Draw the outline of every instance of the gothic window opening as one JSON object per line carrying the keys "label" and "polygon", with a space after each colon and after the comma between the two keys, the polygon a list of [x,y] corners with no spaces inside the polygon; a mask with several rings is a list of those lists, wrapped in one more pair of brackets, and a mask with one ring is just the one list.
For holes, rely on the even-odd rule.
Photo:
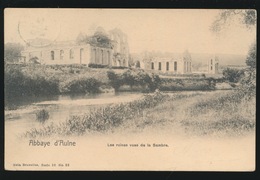
{"label": "gothic window opening", "polygon": [[101,63],[104,64],[104,57],[103,50],[101,50]]}
{"label": "gothic window opening", "polygon": [[166,71],[169,71],[169,62],[166,62]]}
{"label": "gothic window opening", "polygon": [[54,51],[51,51],[51,60],[54,60],[55,55]]}
{"label": "gothic window opening", "polygon": [[74,59],[74,52],[71,48],[70,51],[70,59]]}
{"label": "gothic window opening", "polygon": [[174,71],[177,71],[177,62],[175,60],[174,65]]}
{"label": "gothic window opening", "polygon": [[151,65],[151,69],[154,69],[154,63],[152,61]]}
{"label": "gothic window opening", "polygon": [[62,50],[60,50],[60,60],[63,60],[64,55],[64,51]]}
{"label": "gothic window opening", "polygon": [[97,62],[96,61],[96,49],[93,49],[92,53],[93,57],[93,63]]}
{"label": "gothic window opening", "polygon": [[80,50],[80,65],[82,62],[84,49],[82,47]]}
{"label": "gothic window opening", "polygon": [[108,61],[109,66],[110,64],[110,53],[111,52],[107,51]]}

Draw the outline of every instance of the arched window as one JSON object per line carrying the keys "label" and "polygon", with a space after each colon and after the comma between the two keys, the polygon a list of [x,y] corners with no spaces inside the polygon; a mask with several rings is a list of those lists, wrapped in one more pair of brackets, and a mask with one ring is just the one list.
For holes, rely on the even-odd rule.
{"label": "arched window", "polygon": [[54,60],[55,56],[55,55],[54,51],[51,51],[51,60]]}
{"label": "arched window", "polygon": [[60,50],[60,60],[63,60],[64,55],[64,51],[62,50]]}
{"label": "arched window", "polygon": [[154,63],[152,61],[151,65],[151,69],[154,69]]}
{"label": "arched window", "polygon": [[110,51],[107,51],[108,61],[108,65],[110,65]]}
{"label": "arched window", "polygon": [[74,57],[74,53],[73,49],[70,49],[70,59],[73,59]]}
{"label": "arched window", "polygon": [[169,71],[169,62],[166,62],[166,71]]}
{"label": "arched window", "polygon": [[96,63],[96,49],[92,49],[92,59],[93,63]]}
{"label": "arched window", "polygon": [[161,62],[159,62],[158,66],[158,70],[161,70]]}
{"label": "arched window", "polygon": [[82,62],[84,50],[82,47],[80,50],[80,64]]}
{"label": "arched window", "polygon": [[102,48],[101,51],[101,64],[104,64],[104,56]]}
{"label": "arched window", "polygon": [[174,71],[177,71],[177,62],[175,60],[174,65]]}

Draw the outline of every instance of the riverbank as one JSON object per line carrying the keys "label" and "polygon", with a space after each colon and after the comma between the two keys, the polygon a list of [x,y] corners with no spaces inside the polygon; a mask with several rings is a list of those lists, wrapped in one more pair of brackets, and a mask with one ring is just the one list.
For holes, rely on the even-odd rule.
{"label": "riverbank", "polygon": [[197,77],[197,76],[178,79],[166,77],[162,78],[157,74],[146,72],[140,69],[120,69],[98,68],[90,68],[85,66],[73,65],[39,65],[31,64],[25,65],[5,64],[5,109],[16,109],[16,102],[20,97],[31,98],[35,98],[43,96],[53,96],[63,94],[73,95],[78,94],[84,94],[107,93],[124,91],[133,92],[152,92],[159,88],[162,91],[177,91],[186,90],[190,91],[195,90],[215,90],[216,82],[213,78]]}
{"label": "riverbank", "polygon": [[83,135],[87,133],[94,132],[106,133],[115,131],[145,131],[151,129],[161,130],[166,129],[178,132],[182,134],[189,134],[193,136],[202,136],[206,135],[221,136],[237,136],[253,132],[255,128],[255,99],[248,100],[237,91],[227,91],[225,92],[192,92],[172,93],[168,94],[162,93],[158,93],[147,95],[140,99],[129,103],[121,103],[116,105],[97,108],[84,115],[79,115],[71,116],[65,123],[57,125],[47,124],[41,128],[28,130],[24,135],[29,138],[55,136],[60,136]]}

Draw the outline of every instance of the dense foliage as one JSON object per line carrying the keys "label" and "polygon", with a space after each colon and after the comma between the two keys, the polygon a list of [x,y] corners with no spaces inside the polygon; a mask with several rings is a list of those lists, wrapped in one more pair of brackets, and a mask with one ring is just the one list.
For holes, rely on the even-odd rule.
{"label": "dense foliage", "polygon": [[18,62],[19,59],[21,55],[21,51],[25,48],[20,44],[14,43],[6,43],[4,47],[4,55],[5,61],[10,62]]}
{"label": "dense foliage", "polygon": [[160,80],[161,81],[158,75],[153,74],[149,74],[141,70],[127,70],[121,74],[118,74],[111,70],[112,71],[108,71],[107,73],[109,80],[110,85],[117,91],[120,87],[121,86],[125,85],[129,85],[132,89],[133,86],[138,86],[142,87],[143,91],[153,91],[158,88],[159,88],[160,84]]}
{"label": "dense foliage", "polygon": [[111,50],[114,46],[115,42],[109,38],[109,36],[103,31],[105,30],[97,30],[94,34],[94,35],[89,36],[81,34],[80,33],[76,40],[78,44],[85,43],[89,44],[93,46],[105,48],[111,48]]}
{"label": "dense foliage", "polygon": [[75,79],[70,79],[66,81],[61,83],[60,88],[60,92],[63,93],[68,93],[72,94],[77,93],[97,93],[99,92],[99,88],[101,84],[97,79],[91,78],[79,78]]}
{"label": "dense foliage", "polygon": [[163,78],[161,81],[161,83],[160,90],[165,91],[173,91],[192,90],[214,90],[215,88],[215,79],[211,78],[199,79],[179,79],[167,78]]}
{"label": "dense foliage", "polygon": [[228,81],[232,83],[236,83],[240,81],[240,80],[244,74],[244,70],[237,69],[227,68],[228,69],[224,69],[223,72],[223,78]]}

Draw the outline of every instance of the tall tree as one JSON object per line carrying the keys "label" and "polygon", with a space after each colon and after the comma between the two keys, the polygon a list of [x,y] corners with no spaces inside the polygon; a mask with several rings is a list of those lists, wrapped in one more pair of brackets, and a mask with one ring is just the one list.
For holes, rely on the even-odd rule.
{"label": "tall tree", "polygon": [[4,55],[5,61],[10,62],[18,62],[19,59],[21,55],[21,52],[24,48],[21,44],[17,43],[6,43],[4,46]]}
{"label": "tall tree", "polygon": [[217,17],[210,28],[213,32],[217,33],[221,33],[225,28],[231,25],[234,21],[238,21],[239,23],[244,25],[246,28],[250,29],[255,28],[256,24],[256,11],[251,9],[247,10],[222,10]]}
{"label": "tall tree", "polygon": [[[211,29],[214,33],[219,34],[224,31],[226,27],[230,26],[234,21],[237,21],[246,28],[250,30],[251,29],[255,29],[256,27],[256,11],[251,9],[247,9],[249,10],[223,10],[212,24]],[[245,69],[244,77],[240,80],[241,84],[242,85],[238,88],[247,96],[245,97],[250,98],[255,97],[256,93],[256,40],[255,40],[249,49],[247,57],[245,61],[249,68]]]}
{"label": "tall tree", "polygon": [[[212,32],[213,32],[219,35],[220,34],[229,26],[236,21],[237,21],[246,28],[250,30],[255,29],[256,27],[256,10],[250,9],[246,10],[222,10],[217,17],[210,28]],[[248,53],[246,60],[246,64],[252,68],[256,68],[256,41],[254,41],[250,47]]]}
{"label": "tall tree", "polygon": [[246,64],[252,68],[256,68],[256,42],[254,42],[251,46],[248,52],[248,54],[246,60]]}

